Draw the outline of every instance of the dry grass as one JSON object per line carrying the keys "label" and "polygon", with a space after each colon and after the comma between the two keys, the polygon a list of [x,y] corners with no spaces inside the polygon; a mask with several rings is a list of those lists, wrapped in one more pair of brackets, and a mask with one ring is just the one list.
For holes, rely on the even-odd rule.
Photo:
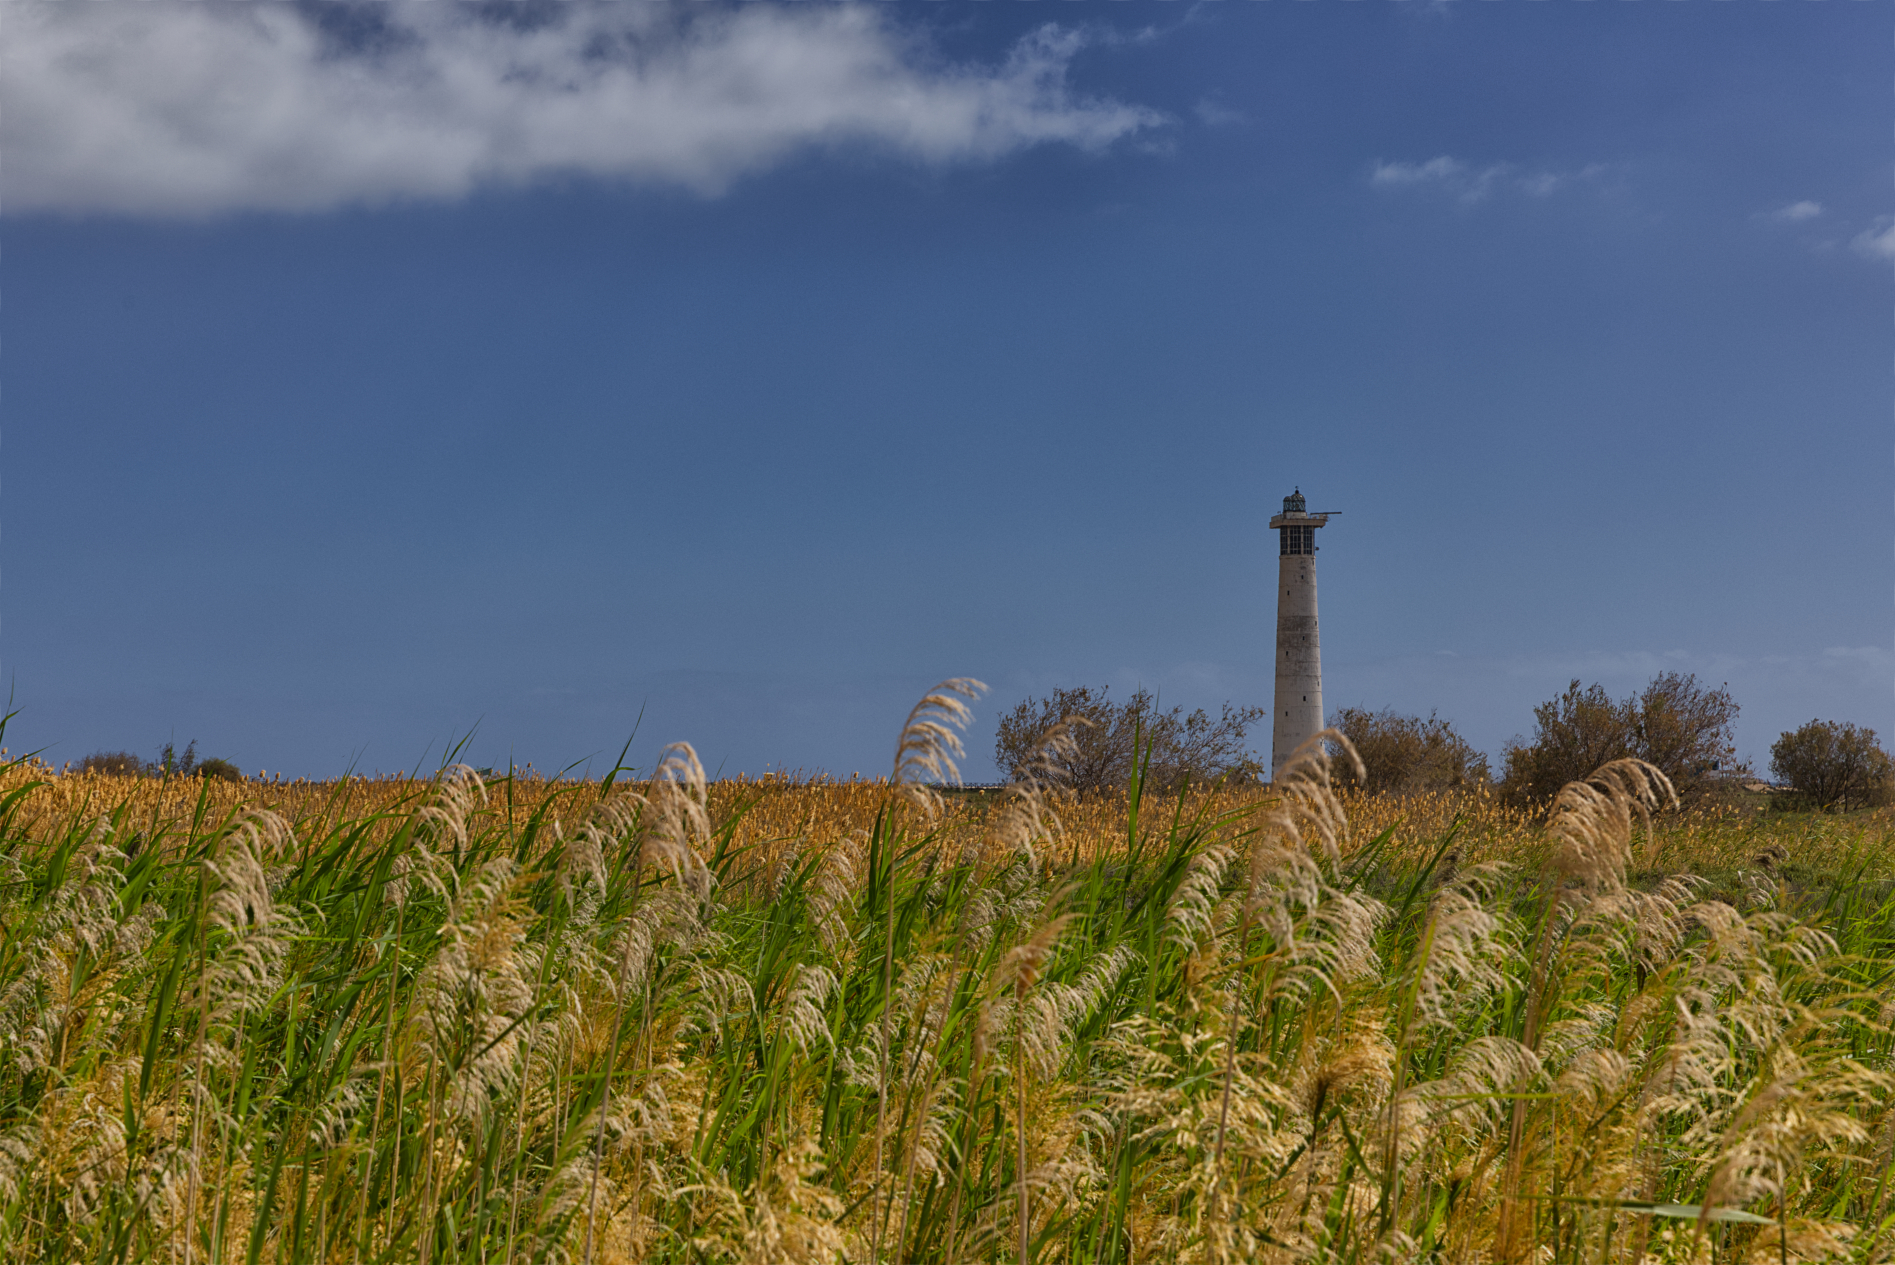
{"label": "dry grass", "polygon": [[[0,772],[0,1249],[6,1260],[249,1262],[1016,1261],[1895,1261],[1894,909],[1888,819],[1772,817],[1741,807],[1676,814],[1642,767],[1616,766],[1535,821],[1480,796],[1385,799],[1339,796],[1317,751],[1277,788],[1068,799],[1041,782],[934,799],[904,782],[705,781],[692,752],[674,747],[650,779],[615,784],[475,777],[227,784],[63,775],[21,764]],[[902,733],[904,779],[944,767],[969,683],[949,683]]]}
{"label": "dry grass", "polygon": [[[439,778],[399,776],[340,780],[170,781],[53,770],[43,765],[19,764],[0,772],[0,797],[33,781],[41,784],[17,813],[17,823],[28,831],[53,829],[77,816],[124,811],[132,822],[215,821],[247,807],[262,808],[295,825],[299,835],[318,835],[381,815],[388,833],[432,794]],[[1895,879],[1895,807],[1835,815],[1769,812],[1763,795],[1737,795],[1730,801],[1662,814],[1633,861],[1635,873],[1724,876],[1744,870],[1773,869],[1811,879],[1839,873],[1864,873],[1872,879]],[[1534,863],[1545,850],[1544,814],[1511,807],[1490,793],[1436,792],[1402,796],[1366,796],[1338,789],[1357,838],[1391,832],[1391,862],[1419,861],[1453,828],[1458,863]],[[736,841],[772,864],[787,850],[866,836],[889,797],[891,781],[740,777],[709,783],[706,803],[713,819],[732,820]],[[581,821],[601,797],[601,783],[523,775],[493,779],[473,819],[482,829],[519,830],[539,814],[549,821]],[[1043,843],[1057,860],[1089,862],[1123,851],[1127,843],[1127,794],[1124,790],[1077,799],[1053,798],[1056,829]],[[993,791],[951,791],[943,796],[934,837],[951,851],[985,846],[1005,796]],[[1188,818],[1253,812],[1271,799],[1268,787],[1196,788],[1177,801],[1146,802],[1145,813]]]}

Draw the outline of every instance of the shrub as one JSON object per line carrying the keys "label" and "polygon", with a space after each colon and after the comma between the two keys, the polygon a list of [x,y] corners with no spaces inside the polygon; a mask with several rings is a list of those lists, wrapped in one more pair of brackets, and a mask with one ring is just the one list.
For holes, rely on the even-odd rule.
{"label": "shrub", "polygon": [[79,771],[117,776],[137,776],[146,772],[146,765],[140,758],[126,751],[108,752],[100,751],[87,756],[79,764]]}
{"label": "shrub", "polygon": [[1691,674],[1661,673],[1638,694],[1615,702],[1600,684],[1583,687],[1575,678],[1563,694],[1535,708],[1535,737],[1530,744],[1513,738],[1504,750],[1502,788],[1507,797],[1519,803],[1548,803],[1566,782],[1581,780],[1611,760],[1635,756],[1656,766],[1670,778],[1681,797],[1692,797],[1708,789],[1705,773],[1735,766],[1733,725],[1739,710],[1726,687],[1704,689]]}
{"label": "shrub", "polygon": [[197,758],[195,740],[192,740],[180,754],[169,742],[161,748],[158,759],[148,766],[151,772],[174,777],[186,777],[197,776],[241,783],[245,779],[238,766],[230,760],[212,757],[201,761]]}
{"label": "shrub", "polygon": [[1136,743],[1150,750],[1149,780],[1155,787],[1170,788],[1187,778],[1198,782],[1222,777],[1255,778],[1263,768],[1244,746],[1248,727],[1267,715],[1268,708],[1225,705],[1215,721],[1202,708],[1186,715],[1181,707],[1160,712],[1154,695],[1142,688],[1120,705],[1107,698],[1109,688],[1055,689],[1044,701],[1029,696],[1001,718],[995,751],[996,762],[1009,779],[1018,776],[1035,757],[1043,740],[1061,721],[1071,721],[1072,750],[1054,761],[1065,785],[1076,790],[1099,790],[1127,784],[1132,772]]}
{"label": "shrub", "polygon": [[206,778],[240,782],[244,780],[243,774],[233,762],[222,758],[209,758],[195,765],[196,775]]}
{"label": "shrub", "polygon": [[1331,722],[1354,746],[1367,771],[1361,788],[1370,793],[1407,793],[1487,785],[1490,776],[1487,755],[1476,750],[1446,722],[1431,712],[1427,718],[1399,715],[1389,708],[1377,713],[1363,708],[1342,708]]}
{"label": "shrub", "polygon": [[1844,723],[1813,720],[1799,729],[1783,733],[1771,747],[1771,767],[1776,777],[1789,785],[1795,800],[1820,812],[1889,802],[1893,790],[1891,758],[1878,743],[1875,730]]}

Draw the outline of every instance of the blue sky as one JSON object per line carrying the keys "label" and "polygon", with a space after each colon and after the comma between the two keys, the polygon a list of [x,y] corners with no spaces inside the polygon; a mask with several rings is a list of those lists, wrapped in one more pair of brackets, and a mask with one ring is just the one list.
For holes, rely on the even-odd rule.
{"label": "blue sky", "polygon": [[966,772],[987,776],[994,714],[1054,685],[1151,686],[1169,704],[1268,703],[1274,617],[1269,517],[1294,485],[1326,510],[1321,588],[1327,702],[1439,713],[1492,753],[1572,676],[1628,692],[1668,668],[1732,687],[1741,751],[1763,764],[1776,733],[1819,715],[1895,731],[1891,529],[1891,32],[1886,7],[1863,3],[1330,0],[909,0],[864,4],[8,2],[0,6],[0,658],[20,710],[7,742],[62,758],[189,739],[250,769],[308,775],[426,765],[468,730],[475,763],[608,766],[642,712],[633,759],[688,738],[712,768],[885,772],[907,706],[944,675],[990,682]]}

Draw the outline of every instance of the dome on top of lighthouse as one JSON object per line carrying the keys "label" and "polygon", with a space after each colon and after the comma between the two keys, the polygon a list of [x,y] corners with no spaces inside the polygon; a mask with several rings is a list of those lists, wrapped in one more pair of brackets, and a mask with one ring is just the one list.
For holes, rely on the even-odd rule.
{"label": "dome on top of lighthouse", "polygon": [[1300,485],[1291,495],[1283,499],[1283,514],[1302,514],[1306,512],[1306,500],[1300,492]]}

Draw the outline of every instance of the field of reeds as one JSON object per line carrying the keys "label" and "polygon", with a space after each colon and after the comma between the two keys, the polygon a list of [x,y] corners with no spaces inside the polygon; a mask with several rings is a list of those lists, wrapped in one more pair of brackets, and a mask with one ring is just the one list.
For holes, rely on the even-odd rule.
{"label": "field of reeds", "polygon": [[707,781],[688,747],[668,748],[654,769],[588,782],[475,775],[312,783],[72,776],[20,761],[0,769],[0,1251],[8,1260],[225,1262],[866,1261],[1895,1261],[1895,831],[1884,817],[1791,817],[1735,807],[1678,812],[1650,769],[1624,762],[1566,790],[1549,815],[1516,813],[1481,795],[1372,799],[1336,791],[1330,757],[1311,749],[1273,787],[1150,789],[1076,800],[1033,778],[999,792],[941,792],[964,702],[945,687],[900,730],[894,776],[881,782]]}

